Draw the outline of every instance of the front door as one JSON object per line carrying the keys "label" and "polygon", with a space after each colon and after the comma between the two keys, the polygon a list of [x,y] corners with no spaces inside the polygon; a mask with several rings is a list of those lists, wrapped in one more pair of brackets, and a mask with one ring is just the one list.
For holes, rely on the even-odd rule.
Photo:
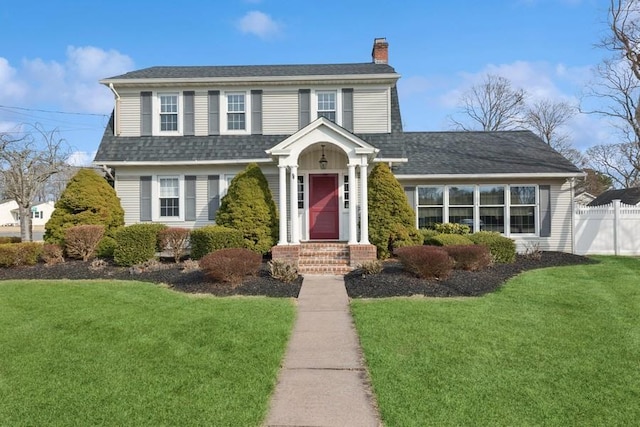
{"label": "front door", "polygon": [[309,210],[310,230],[309,228],[310,239],[339,239],[339,225],[338,174],[321,174],[309,176],[310,183]]}

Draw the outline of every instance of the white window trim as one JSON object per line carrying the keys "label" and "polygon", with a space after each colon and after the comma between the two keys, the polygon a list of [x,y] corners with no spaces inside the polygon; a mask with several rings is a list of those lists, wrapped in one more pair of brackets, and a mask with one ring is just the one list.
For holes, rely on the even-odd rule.
{"label": "white window trim", "polygon": [[227,193],[232,180],[237,174],[238,173],[234,173],[230,174],[225,174],[221,175],[222,179],[219,180],[219,193],[220,201]]}
{"label": "white window trim", "polygon": [[341,90],[338,88],[324,88],[322,89],[316,89],[312,91],[311,114],[312,121],[319,118],[318,111],[318,94],[330,92],[335,93],[336,97],[336,118],[335,123],[342,126],[342,101]]}
{"label": "white window trim", "polygon": [[[220,125],[220,133],[230,135],[247,135],[251,133],[251,98],[249,90],[232,90],[226,91],[222,94]],[[237,130],[228,130],[228,114],[230,113],[228,110],[228,95],[237,95],[239,94],[244,95],[245,101],[245,129]]]}
{"label": "white window trim", "polygon": [[[154,135],[183,135],[183,103],[182,94],[178,91],[163,91],[161,92],[155,92],[153,98],[153,119],[152,117]],[[178,107],[177,116],[177,131],[162,131],[160,122],[161,106],[160,97],[165,95],[177,96]]]}
{"label": "white window trim", "polygon": [[[506,185],[507,191],[505,198],[506,215],[505,222],[505,235],[511,237],[539,237],[540,233],[540,220],[539,185],[537,184],[525,183],[511,184]],[[511,187],[525,187],[530,186],[535,188],[535,202],[534,211],[535,219],[534,223],[535,233],[511,233],[511,206],[512,208],[511,199]],[[529,204],[525,205],[512,205],[515,206],[532,206]]]}
{"label": "white window trim", "polygon": [[[160,175],[154,176],[152,183],[152,220],[161,222],[164,221],[184,221],[185,202],[184,183],[184,175],[171,174],[173,175]],[[160,178],[164,179],[167,178],[178,178],[179,200],[179,216],[160,216]]]}

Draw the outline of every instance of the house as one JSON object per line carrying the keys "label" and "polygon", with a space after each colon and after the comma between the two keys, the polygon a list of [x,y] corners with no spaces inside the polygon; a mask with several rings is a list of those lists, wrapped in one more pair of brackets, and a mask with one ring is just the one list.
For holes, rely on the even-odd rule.
{"label": "house", "polygon": [[18,204],[13,200],[7,200],[3,201],[0,201],[0,226],[14,226],[18,225],[19,221],[19,217],[17,214]]}
{"label": "house", "polygon": [[[19,208],[18,203],[12,200],[0,203],[0,225],[5,226],[19,226],[20,217],[19,212]],[[34,205],[31,209],[32,225],[35,226],[44,226],[48,220],[49,220],[54,209],[54,202],[50,201],[51,202],[45,202]]]}
{"label": "house", "polygon": [[590,193],[585,191],[576,194],[574,198],[575,203],[579,205],[583,205],[585,206],[592,202],[596,197]]}
{"label": "house", "polygon": [[469,223],[474,230],[495,230],[517,240],[520,249],[534,241],[543,249],[572,252],[573,180],[583,173],[529,131],[487,132],[403,132],[396,81],[401,77],[388,63],[388,44],[385,38],[374,40],[371,62],[350,64],[152,67],[101,80],[114,94],[115,107],[93,163],[113,172],[115,188],[125,211],[125,224],[157,220],[171,226],[198,227],[213,223],[218,205],[232,178],[250,162],[259,164],[269,182],[280,213],[280,239],[272,251],[275,258],[294,260],[313,242],[342,242],[353,265],[375,256],[375,248],[369,244],[366,176],[375,162],[389,163],[416,213],[416,226],[423,227],[439,222]]}
{"label": "house", "polygon": [[634,206],[640,206],[640,187],[632,187],[634,188],[608,190],[602,193],[588,203],[588,206],[601,206],[611,204],[615,200],[620,200],[624,204]]}

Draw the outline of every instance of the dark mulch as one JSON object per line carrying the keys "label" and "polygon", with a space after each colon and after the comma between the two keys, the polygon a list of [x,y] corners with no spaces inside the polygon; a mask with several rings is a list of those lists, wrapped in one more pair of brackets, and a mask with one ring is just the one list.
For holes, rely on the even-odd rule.
{"label": "dark mulch", "polygon": [[385,262],[383,270],[380,274],[366,275],[360,270],[356,270],[346,275],[345,279],[348,296],[352,298],[371,298],[420,295],[435,297],[477,296],[492,292],[498,288],[508,279],[524,271],[540,268],[595,263],[592,259],[576,255],[558,252],[543,252],[539,260],[519,255],[513,264],[497,264],[481,271],[473,272],[458,270],[454,270],[450,276],[443,280],[431,280],[419,279],[404,271],[398,261],[393,260]]}
{"label": "dark mulch", "polygon": [[[382,273],[373,275],[364,275],[359,269],[346,275],[345,279],[348,295],[352,298],[369,298],[420,295],[440,297],[467,296],[475,296],[494,291],[508,279],[523,271],[545,267],[593,263],[594,261],[585,257],[557,252],[543,252],[539,260],[518,256],[514,264],[498,264],[479,272],[455,271],[445,280],[425,280],[416,278],[404,271],[398,261],[386,261]],[[207,282],[202,272],[198,270],[184,271],[181,264],[165,262],[156,267],[143,270],[116,266],[108,263],[102,268],[91,268],[91,262],[68,260],[66,262],[50,266],[39,264],[35,266],[11,268],[0,268],[0,280],[16,279],[103,279],[134,280],[166,284],[176,290],[189,293],[206,293],[219,296],[242,295],[260,295],[272,297],[297,297],[302,283],[302,277],[292,284],[286,284],[270,277],[267,265],[263,264],[258,276],[248,277],[242,284],[235,287],[226,284]]]}

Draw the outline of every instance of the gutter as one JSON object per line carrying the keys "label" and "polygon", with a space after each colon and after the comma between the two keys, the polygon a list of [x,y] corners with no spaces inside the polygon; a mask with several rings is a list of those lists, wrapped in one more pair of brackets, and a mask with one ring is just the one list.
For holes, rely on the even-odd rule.
{"label": "gutter", "polygon": [[244,159],[222,160],[200,160],[178,161],[103,161],[95,161],[91,164],[101,167],[104,165],[115,166],[182,166],[186,165],[190,166],[205,165],[237,165],[253,163],[273,163],[273,159],[266,159],[263,158],[259,159]]}
{"label": "gutter", "polygon": [[118,117],[119,117],[120,101],[121,97],[115,89],[113,83],[109,83],[108,88],[114,93],[115,97],[115,101],[114,122],[114,132],[115,136],[120,136],[119,122]]}
{"label": "gutter", "polygon": [[479,179],[502,178],[576,178],[585,176],[583,172],[577,172],[571,173],[567,172],[565,173],[505,173],[483,174],[409,174],[405,175],[399,174],[395,175],[397,179]]}

